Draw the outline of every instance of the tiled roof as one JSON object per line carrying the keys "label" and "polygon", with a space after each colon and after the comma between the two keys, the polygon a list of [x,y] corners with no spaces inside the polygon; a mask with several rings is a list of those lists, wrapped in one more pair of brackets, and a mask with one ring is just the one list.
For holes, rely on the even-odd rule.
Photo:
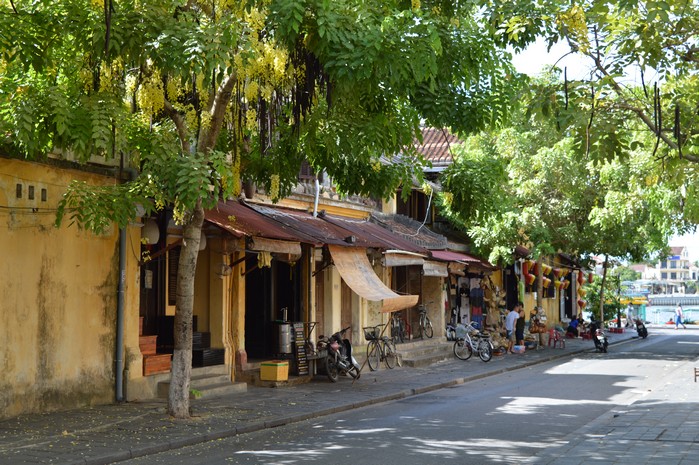
{"label": "tiled roof", "polygon": [[415,146],[417,150],[423,157],[431,162],[434,168],[448,166],[453,162],[452,151],[454,146],[464,143],[446,129],[430,128],[422,128],[423,142],[415,141]]}
{"label": "tiled roof", "polygon": [[673,246],[669,248],[671,252],[670,255],[673,256],[680,256],[685,248],[684,246]]}

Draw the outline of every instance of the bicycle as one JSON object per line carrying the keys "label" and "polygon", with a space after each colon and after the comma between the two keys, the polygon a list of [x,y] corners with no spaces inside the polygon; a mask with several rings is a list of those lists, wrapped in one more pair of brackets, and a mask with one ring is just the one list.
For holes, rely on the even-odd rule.
{"label": "bicycle", "polygon": [[420,336],[421,340],[426,335],[428,339],[433,337],[433,327],[431,321],[427,315],[427,311],[424,305],[419,305],[419,322]]}
{"label": "bicycle", "polygon": [[473,354],[473,352],[477,352],[480,359],[484,362],[491,360],[493,352],[493,347],[489,334],[482,333],[470,323],[466,326],[463,337],[458,336],[454,344],[453,349],[454,355],[461,360],[468,360]]}
{"label": "bicycle", "polygon": [[380,336],[383,325],[371,327],[363,327],[365,338],[368,342],[367,347],[367,360],[370,370],[374,371],[378,370],[381,361],[384,361],[386,365],[389,369],[393,369],[397,364],[400,365],[400,361],[396,350],[394,340],[386,336]]}
{"label": "bicycle", "polygon": [[395,312],[392,314],[391,325],[391,336],[394,342],[394,343],[403,342],[410,339],[410,327],[405,321],[402,317],[399,312]]}

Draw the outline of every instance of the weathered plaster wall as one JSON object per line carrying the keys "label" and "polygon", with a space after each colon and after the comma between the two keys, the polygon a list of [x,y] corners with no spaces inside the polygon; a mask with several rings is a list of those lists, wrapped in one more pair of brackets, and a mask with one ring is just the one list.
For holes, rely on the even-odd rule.
{"label": "weathered plaster wall", "polygon": [[[14,160],[0,159],[0,277],[0,351],[0,417],[10,417],[26,412],[38,412],[114,401],[114,367],[118,272],[118,229],[112,228],[104,235],[98,236],[65,222],[60,228],[53,227],[57,205],[68,184],[75,178],[94,185],[115,182],[102,176]],[[17,195],[18,184],[22,191],[20,199]],[[28,197],[33,187],[34,199]],[[133,326],[133,317],[126,324]],[[42,189],[47,199],[42,201]]]}

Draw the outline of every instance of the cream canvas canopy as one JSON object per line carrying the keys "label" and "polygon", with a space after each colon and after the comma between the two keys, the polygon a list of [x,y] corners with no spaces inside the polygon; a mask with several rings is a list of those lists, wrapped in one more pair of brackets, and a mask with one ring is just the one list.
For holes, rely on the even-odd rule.
{"label": "cream canvas canopy", "polygon": [[374,271],[372,266],[368,259],[365,248],[359,247],[347,247],[328,245],[333,262],[344,281],[356,294],[370,301],[382,301],[382,312],[392,312],[415,306],[418,301],[419,295],[399,295],[384,284]]}

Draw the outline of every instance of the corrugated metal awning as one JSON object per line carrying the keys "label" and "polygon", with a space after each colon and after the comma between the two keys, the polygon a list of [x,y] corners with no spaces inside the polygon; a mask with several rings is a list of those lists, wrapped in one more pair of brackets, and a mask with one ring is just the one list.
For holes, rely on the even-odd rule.
{"label": "corrugated metal awning", "polygon": [[447,263],[442,262],[430,261],[425,261],[423,265],[423,276],[440,277],[448,277],[449,272],[448,271]]}
{"label": "corrugated metal awning", "polygon": [[236,237],[256,237],[316,245],[322,245],[322,242],[312,236],[305,234],[301,231],[291,228],[259,213],[247,206],[233,200],[226,202],[219,202],[216,208],[205,211],[205,220],[222,228]]}
{"label": "corrugated metal awning", "polygon": [[357,247],[345,247],[333,245],[327,245],[333,262],[345,283],[358,295],[370,301],[382,301],[382,312],[392,312],[415,306],[418,301],[419,295],[399,295],[384,284],[374,271],[367,257],[365,248]]}
{"label": "corrugated metal awning", "polygon": [[384,256],[383,265],[387,267],[406,266],[423,266],[424,262],[424,256],[412,253],[405,253],[401,251],[385,251]]}
{"label": "corrugated metal awning", "polygon": [[250,240],[249,246],[251,250],[285,254],[300,256],[302,253],[301,245],[297,242],[275,240],[259,237],[255,237]]}
{"label": "corrugated metal awning", "polygon": [[438,260],[452,262],[471,263],[475,263],[480,262],[480,260],[472,256],[457,252],[445,250],[431,250],[430,252],[433,258]]}

